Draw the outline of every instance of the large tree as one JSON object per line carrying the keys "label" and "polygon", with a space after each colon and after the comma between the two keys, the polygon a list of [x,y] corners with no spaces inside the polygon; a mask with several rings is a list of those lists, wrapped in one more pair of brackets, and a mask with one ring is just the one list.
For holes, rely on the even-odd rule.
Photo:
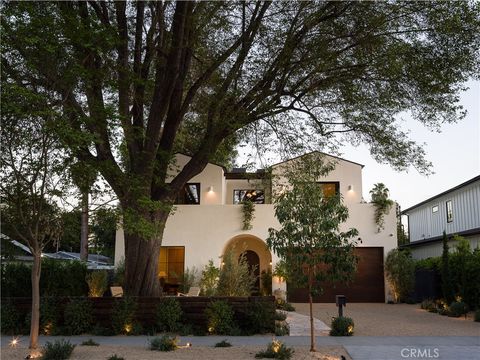
{"label": "large tree", "polygon": [[[399,169],[413,165],[422,171],[429,171],[423,150],[395,125],[395,114],[409,110],[417,120],[434,129],[443,122],[453,122],[462,117],[457,95],[469,77],[478,75],[479,29],[479,2],[207,2],[126,2],[74,1],[68,2],[6,2],[3,6],[2,27],[2,70],[8,80],[47,95],[59,105],[63,116],[55,128],[76,157],[94,167],[110,185],[120,201],[125,232],[126,292],[133,295],[153,295],[159,292],[156,271],[164,227],[177,194],[188,180],[203,170],[209,160],[228,158],[229,151],[239,140],[247,139],[259,146],[273,134],[289,149],[301,151],[307,143],[314,147],[324,147],[335,133],[341,133],[345,141],[368,144],[374,157]],[[171,181],[167,176],[173,154],[178,151],[189,153],[192,158]]]}

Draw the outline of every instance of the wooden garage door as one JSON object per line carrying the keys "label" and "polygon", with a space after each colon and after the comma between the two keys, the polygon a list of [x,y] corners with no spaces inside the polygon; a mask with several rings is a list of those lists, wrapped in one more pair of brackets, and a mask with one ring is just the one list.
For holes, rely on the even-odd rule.
{"label": "wooden garage door", "polygon": [[[359,258],[356,275],[351,283],[347,286],[338,282],[334,287],[331,283],[324,286],[324,293],[320,296],[314,297],[314,302],[327,303],[335,302],[335,295],[341,294],[347,296],[347,302],[385,302],[384,287],[383,254],[383,247],[359,247],[355,249],[355,253]],[[308,302],[308,290],[303,288],[295,289],[288,285],[288,302]]]}

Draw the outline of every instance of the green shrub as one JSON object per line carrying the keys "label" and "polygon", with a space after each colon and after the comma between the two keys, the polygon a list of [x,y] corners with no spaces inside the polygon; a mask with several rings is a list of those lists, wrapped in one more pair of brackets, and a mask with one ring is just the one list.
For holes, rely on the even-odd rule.
{"label": "green shrub", "polygon": [[287,316],[286,312],[282,311],[276,311],[275,314],[275,320],[278,321],[285,321],[287,317]]}
{"label": "green shrub", "polygon": [[89,339],[87,340],[82,342],[81,345],[82,346],[99,346],[99,343],[95,342],[93,339]]}
{"label": "green shrub", "polygon": [[273,303],[269,303],[263,302],[259,303],[255,302],[252,302],[247,305],[245,313],[241,326],[242,330],[247,334],[261,334],[270,333],[275,331],[275,308]]}
{"label": "green shrub", "polygon": [[115,354],[107,358],[107,360],[126,360],[122,357],[120,357]]}
{"label": "green shrub", "polygon": [[173,351],[177,349],[179,347],[177,346],[178,338],[167,335],[165,335],[161,337],[156,337],[151,340],[150,341],[150,345],[149,349],[151,350],[162,351],[166,352],[169,351]]}
{"label": "green shrub", "polygon": [[223,335],[228,335],[232,333],[236,327],[234,319],[234,311],[230,304],[224,301],[219,300],[210,303],[205,310],[206,315],[208,324],[208,329],[209,333]]}
{"label": "green shrub", "polygon": [[276,309],[286,311],[295,311],[295,306],[294,308],[291,304],[280,298],[277,298],[275,302]]}
{"label": "green shrub", "polygon": [[66,327],[68,327],[72,335],[77,335],[85,333],[89,331],[92,327],[94,321],[93,314],[92,306],[90,302],[86,299],[73,299],[66,305],[64,313],[64,320]]}
{"label": "green shrub", "polygon": [[42,360],[64,360],[69,359],[76,345],[71,344],[70,341],[67,341],[64,339],[54,341],[53,343],[49,342],[46,342],[43,352]]}
{"label": "green shrub", "polygon": [[194,335],[194,329],[192,325],[190,324],[181,324],[181,325],[178,330],[179,335],[184,336]]}
{"label": "green shrub", "polygon": [[431,257],[429,258],[417,260],[415,262],[415,268],[418,269],[422,269],[440,271],[441,267],[441,258],[439,257]]}
{"label": "green shrub", "polygon": [[272,272],[269,268],[266,272],[264,269],[261,273],[261,292],[263,296],[271,296],[272,294]]}
{"label": "green shrub", "polygon": [[80,297],[88,295],[88,284],[86,283],[87,267],[86,263],[79,261],[63,261],[55,259],[44,258],[42,261],[42,272],[40,280],[40,287],[43,296],[50,296],[63,297],[65,296]]}
{"label": "green shrub", "polygon": [[24,263],[7,263],[1,265],[1,297],[31,297],[31,266]]}
{"label": "green shrub", "polygon": [[408,296],[414,287],[415,275],[415,262],[412,258],[410,252],[404,250],[394,249],[388,253],[385,265],[386,276],[392,289],[393,294],[396,302],[404,301]]}
{"label": "green shrub", "polygon": [[271,358],[283,360],[287,360],[291,358],[294,352],[293,348],[286,347],[281,341],[275,340],[268,344],[266,351],[261,351],[255,354],[255,358]]}
{"label": "green shrub", "polygon": [[11,301],[9,301],[1,304],[1,320],[0,324],[1,328],[1,332],[4,334],[17,334],[19,330],[20,322],[20,315],[18,311]]}
{"label": "green shrub", "polygon": [[201,279],[200,283],[201,291],[201,296],[214,296],[216,293],[220,271],[221,270],[213,265],[213,260],[209,260],[208,264],[204,268]]}
{"label": "green shrub", "polygon": [[474,321],[476,322],[480,322],[480,309],[477,309],[474,314]]}
{"label": "green shrub", "polygon": [[121,334],[132,335],[138,328],[135,316],[138,305],[134,299],[127,297],[115,301],[112,316],[112,328],[115,334]]}
{"label": "green shrub", "polygon": [[156,320],[157,326],[160,331],[169,331],[174,332],[178,330],[181,326],[181,321],[183,314],[183,312],[179,302],[176,298],[172,297],[167,297],[162,300],[157,307],[156,312]]}
{"label": "green shrub", "polygon": [[275,335],[278,336],[286,336],[290,334],[290,330],[289,325],[285,322],[275,323]]}
{"label": "green shrub", "polygon": [[103,271],[93,271],[86,275],[86,279],[89,289],[89,297],[102,297],[108,287],[108,276],[107,271],[101,270]]}
{"label": "green shrub", "polygon": [[436,306],[435,302],[431,299],[426,299],[422,301],[421,305],[421,309],[427,310],[428,311],[435,310],[436,313]]}
{"label": "green shrub", "polygon": [[112,328],[104,327],[103,327],[98,324],[97,324],[92,328],[91,333],[92,335],[99,336],[114,336],[115,334],[115,333]]}
{"label": "green shrub", "polygon": [[61,314],[60,305],[57,298],[51,297],[42,297],[40,301],[40,330],[43,334],[48,335],[54,335],[58,334],[58,328]]}
{"label": "green shrub", "polygon": [[187,294],[190,289],[193,286],[197,283],[198,271],[195,267],[192,267],[191,269],[187,267],[184,272],[183,274],[181,283],[178,290],[182,293]]}
{"label": "green shrub", "polygon": [[223,257],[223,265],[221,269],[217,289],[217,296],[250,296],[256,281],[256,277],[254,274],[255,269],[250,269],[248,262],[244,253],[237,258],[233,250],[228,250]]}
{"label": "green shrub", "polygon": [[462,315],[466,314],[468,311],[468,307],[466,303],[460,301],[460,302],[454,301],[456,302],[452,302],[449,307],[448,316],[453,317],[459,317]]}
{"label": "green shrub", "polygon": [[223,340],[219,342],[214,345],[214,347],[218,348],[221,347],[232,347],[232,344],[230,343],[226,340]]}
{"label": "green shrub", "polygon": [[330,336],[352,336],[354,332],[354,323],[352,319],[347,317],[337,317],[335,318],[334,318],[331,324]]}

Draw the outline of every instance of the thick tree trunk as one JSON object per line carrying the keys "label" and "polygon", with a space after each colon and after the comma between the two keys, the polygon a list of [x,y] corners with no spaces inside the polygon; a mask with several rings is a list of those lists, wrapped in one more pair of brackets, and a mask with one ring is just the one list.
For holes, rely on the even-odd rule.
{"label": "thick tree trunk", "polygon": [[[159,255],[165,226],[161,225],[155,237],[150,239],[145,239],[137,234],[133,234],[125,233],[125,291],[129,296],[160,296],[161,290],[158,275],[158,271]],[[169,213],[162,211],[155,215],[158,222],[164,225],[168,217]]]}
{"label": "thick tree trunk", "polygon": [[80,253],[80,261],[88,261],[88,220],[89,200],[89,196],[88,192],[82,192],[82,199],[81,204],[82,202],[81,225],[81,230]]}
{"label": "thick tree trunk", "polygon": [[38,353],[38,343],[40,320],[40,289],[41,257],[41,249],[33,253],[34,258],[33,263],[31,276],[32,288],[32,309],[31,316],[30,339],[30,345],[29,343],[30,355],[33,357],[37,357]]}

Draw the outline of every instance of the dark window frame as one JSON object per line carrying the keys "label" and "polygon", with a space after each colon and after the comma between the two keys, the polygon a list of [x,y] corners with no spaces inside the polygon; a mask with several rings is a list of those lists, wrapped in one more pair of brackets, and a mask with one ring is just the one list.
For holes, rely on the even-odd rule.
{"label": "dark window frame", "polygon": [[[185,271],[185,246],[177,246],[174,245],[170,246],[162,246],[160,247],[160,251],[165,250],[163,251],[167,251],[167,256],[166,267],[167,271],[166,272],[165,283],[167,284],[179,284],[181,280],[180,278],[184,275]],[[178,249],[180,248],[183,249],[183,256],[182,261],[183,265],[182,274],[177,274],[179,278],[174,278],[178,280],[178,282],[176,283],[172,281],[171,281],[174,277],[169,275],[168,268],[169,263],[168,256],[168,250],[173,248]],[[159,257],[159,266],[161,262]],[[156,275],[160,278],[158,274]]]}
{"label": "dark window frame", "polygon": [[340,182],[338,181],[320,181],[316,183],[319,184],[335,184],[335,194],[337,197],[340,193]]}
{"label": "dark window frame", "polygon": [[453,222],[453,216],[454,218],[453,209],[453,204],[452,200],[447,200],[445,204],[446,204],[446,215],[447,223],[449,223]]}
{"label": "dark window frame", "polygon": [[[175,205],[200,205],[201,203],[201,183],[199,182],[188,182],[190,183],[186,183],[178,195],[175,201]],[[188,186],[192,186],[193,185],[197,187],[198,195],[198,202],[196,203],[192,203],[186,202],[186,189]]]}
{"label": "dark window frame", "polygon": [[238,192],[244,191],[245,193],[251,191],[261,191],[263,194],[263,202],[256,202],[254,201],[255,204],[265,204],[265,191],[264,189],[260,189],[254,188],[252,189],[234,189],[233,192],[232,203],[238,205],[239,203],[240,205],[242,200],[238,202],[235,202],[236,198],[235,197],[235,193]]}

